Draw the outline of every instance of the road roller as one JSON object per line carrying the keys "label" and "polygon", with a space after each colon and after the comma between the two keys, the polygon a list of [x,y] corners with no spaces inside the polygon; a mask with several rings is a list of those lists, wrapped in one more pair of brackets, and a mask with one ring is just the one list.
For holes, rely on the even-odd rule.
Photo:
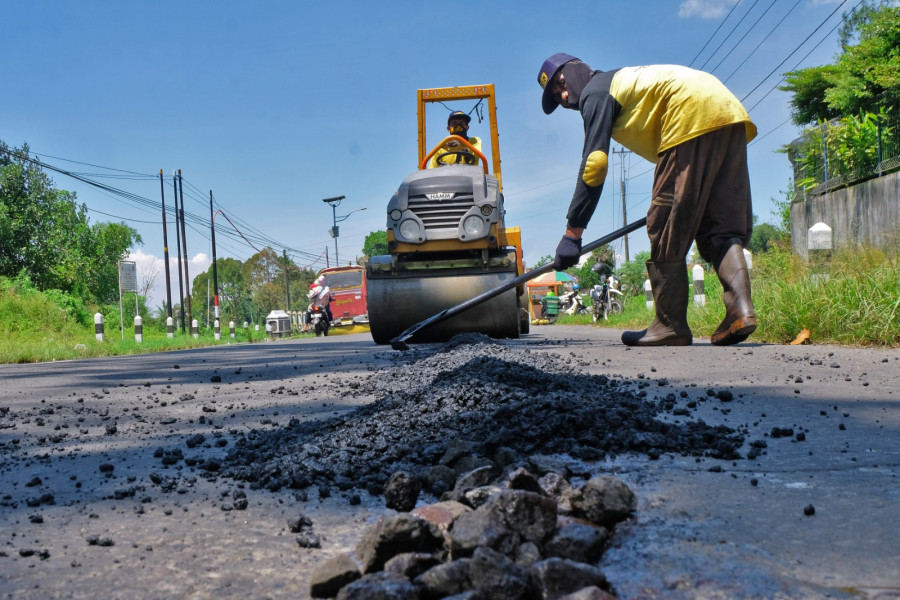
{"label": "road roller", "polygon": [[[418,168],[404,179],[388,203],[386,229],[389,255],[369,257],[366,267],[370,332],[376,344],[385,344],[411,326],[446,308],[451,307],[512,280],[524,272],[519,227],[506,227],[501,174],[494,84],[418,90]],[[529,321],[524,285],[519,285],[489,300],[417,333],[408,341],[412,343],[445,341],[460,332],[477,332],[496,338],[516,338],[529,331]],[[426,107],[433,103],[445,104],[457,101],[478,101],[473,110],[482,109],[486,100],[490,130],[490,161],[467,137],[453,134],[444,138],[429,150],[426,140]],[[465,155],[466,160],[431,161],[432,157],[448,154]]]}

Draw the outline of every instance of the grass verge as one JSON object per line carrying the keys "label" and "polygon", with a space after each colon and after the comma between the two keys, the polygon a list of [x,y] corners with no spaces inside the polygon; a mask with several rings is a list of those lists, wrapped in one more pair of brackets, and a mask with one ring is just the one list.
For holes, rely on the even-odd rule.
{"label": "grass verge", "polygon": [[[806,328],[812,342],[856,346],[900,347],[900,256],[870,249],[843,250],[835,253],[826,265],[810,265],[784,250],[778,248],[754,256],[751,272],[752,294],[758,325],[751,341],[783,344],[791,342]],[[689,301],[688,320],[695,337],[709,337],[724,317],[721,284],[713,272],[705,277],[706,304],[702,305]],[[643,296],[628,296],[623,315],[614,316],[596,325],[632,329],[644,329],[652,322],[654,313],[647,309]],[[590,318],[565,316],[558,321],[564,323],[590,322]]]}

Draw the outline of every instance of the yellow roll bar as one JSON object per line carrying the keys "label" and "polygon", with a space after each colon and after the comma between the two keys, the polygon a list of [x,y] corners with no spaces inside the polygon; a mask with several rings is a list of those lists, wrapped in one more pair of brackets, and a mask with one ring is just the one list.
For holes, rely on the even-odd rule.
{"label": "yellow roll bar", "polygon": [[484,173],[488,175],[488,169],[487,160],[484,154],[468,141],[460,136],[456,135],[452,135],[445,138],[427,154],[420,164],[420,170],[426,168],[428,162],[444,145],[448,140],[455,140],[460,142],[472,151],[482,162]]}
{"label": "yellow roll bar", "polygon": [[[425,164],[428,151],[426,145],[426,129],[425,110],[428,103],[454,100],[487,99],[490,128],[490,134],[493,171],[502,192],[502,180],[501,176],[498,125],[497,126],[495,93],[493,84],[441,88],[419,89],[417,93],[418,131],[418,164]],[[487,161],[481,155],[486,168]]]}

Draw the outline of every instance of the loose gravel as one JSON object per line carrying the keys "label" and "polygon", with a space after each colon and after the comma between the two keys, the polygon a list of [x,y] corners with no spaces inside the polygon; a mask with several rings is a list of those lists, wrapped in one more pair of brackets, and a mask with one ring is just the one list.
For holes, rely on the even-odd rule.
{"label": "loose gravel", "polygon": [[649,398],[650,381],[634,383],[584,373],[560,355],[538,353],[502,345],[476,333],[457,336],[437,350],[396,355],[398,364],[354,385],[354,393],[374,396],[377,401],[326,421],[303,422],[294,418],[285,428],[253,432],[238,441],[215,471],[259,488],[314,488],[325,494],[357,488],[378,495],[394,472],[409,471],[432,483],[430,491],[438,496],[446,490],[445,483],[428,476],[431,470],[447,460],[447,452],[454,444],[489,459],[506,452],[510,463],[532,455],[563,454],[578,460],[597,460],[624,453],[641,453],[655,459],[664,453],[737,460],[745,436],[731,428],[685,419],[691,412],[672,394],[661,400]]}

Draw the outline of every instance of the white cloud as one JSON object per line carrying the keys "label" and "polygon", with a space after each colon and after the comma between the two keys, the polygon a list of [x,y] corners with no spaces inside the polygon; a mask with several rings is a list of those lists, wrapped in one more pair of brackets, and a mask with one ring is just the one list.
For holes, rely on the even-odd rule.
{"label": "white cloud", "polygon": [[[147,306],[152,309],[162,305],[166,297],[164,260],[154,255],[145,253],[140,249],[130,253],[127,259],[135,262],[138,278],[138,287],[142,289],[148,278],[154,277],[153,284],[147,294]],[[188,269],[192,282],[199,274],[208,270],[211,264],[211,258],[206,253],[199,253],[189,260]],[[173,303],[178,304],[178,262],[177,255],[169,255],[171,285],[173,296]]]}
{"label": "white cloud", "polygon": [[679,16],[683,18],[687,18],[696,16],[705,19],[716,19],[724,17],[727,13],[739,0],[684,0],[679,7]]}

